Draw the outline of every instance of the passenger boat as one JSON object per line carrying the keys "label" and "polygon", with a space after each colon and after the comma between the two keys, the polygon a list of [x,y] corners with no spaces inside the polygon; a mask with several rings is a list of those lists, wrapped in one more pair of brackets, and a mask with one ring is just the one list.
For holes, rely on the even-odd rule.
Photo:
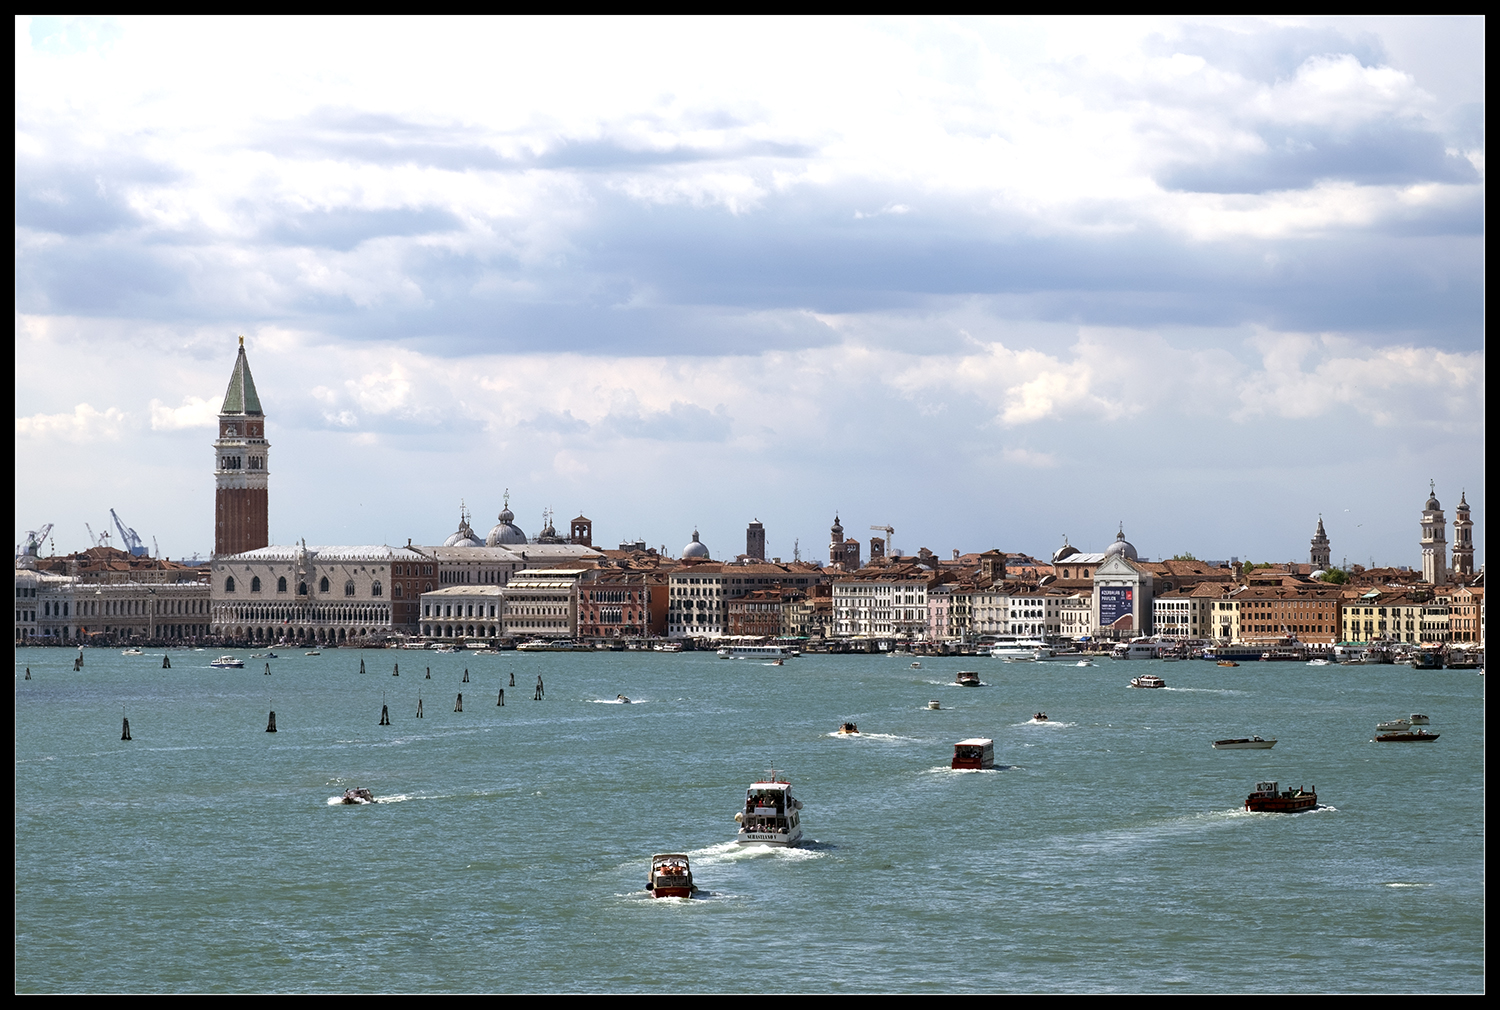
{"label": "passenger boat", "polygon": [[983,686],[978,673],[974,671],[959,671],[955,678],[955,683],[961,686],[970,687],[974,687]]}
{"label": "passenger boat", "polygon": [[1040,650],[1050,656],[1051,651],[1044,641],[1035,637],[1000,636],[989,651],[990,657],[1011,660],[1034,660]]}
{"label": "passenger boat", "polygon": [[1442,669],[1444,665],[1442,653],[1438,650],[1432,649],[1423,649],[1415,651],[1410,660],[1410,666],[1414,669]]}
{"label": "passenger boat", "polygon": [[718,658],[727,659],[759,658],[764,659],[782,660],[792,654],[790,649],[775,645],[730,645],[720,648],[717,652]]}
{"label": "passenger boat", "polygon": [[1276,739],[1266,740],[1257,735],[1249,738],[1242,738],[1218,740],[1213,743],[1213,749],[1229,750],[1234,749],[1271,749],[1276,743]]}
{"label": "passenger boat", "polygon": [[663,853],[653,855],[646,889],[656,898],[689,898],[697,889],[693,881],[688,855],[675,853]]}
{"label": "passenger boat", "polygon": [[1431,733],[1421,729],[1417,730],[1379,734],[1375,738],[1375,742],[1429,742],[1438,739],[1441,734]]}
{"label": "passenger boat", "polygon": [[744,808],[735,814],[735,819],[740,825],[736,840],[739,844],[760,844],[790,846],[797,844],[803,836],[799,812],[804,804],[792,795],[792,788],[785,778],[778,779],[773,768],[766,780],[753,782],[747,790]]}
{"label": "passenger boat", "polygon": [[341,798],[341,803],[347,805],[355,805],[370,804],[375,802],[372,792],[365,788],[352,788],[346,790]]}
{"label": "passenger boat", "polygon": [[595,651],[591,646],[566,639],[535,639],[520,644],[515,648],[520,652],[591,652]]}
{"label": "passenger boat", "polygon": [[1129,686],[1133,688],[1157,689],[1166,687],[1166,683],[1160,676],[1147,674],[1131,679]]}
{"label": "passenger boat", "polygon": [[954,754],[950,768],[957,770],[971,770],[990,769],[994,767],[994,753],[993,740],[988,738],[972,738],[958,741],[954,746]]}
{"label": "passenger boat", "polygon": [[837,735],[843,735],[847,736],[854,735],[860,735],[860,732],[855,722],[849,721],[841,724],[840,728],[836,731]]}
{"label": "passenger boat", "polygon": [[682,642],[671,641],[673,642],[659,642],[652,646],[653,651],[668,653],[681,653],[684,647]]}
{"label": "passenger boat", "polygon": [[1314,809],[1318,803],[1315,788],[1308,790],[1300,787],[1294,790],[1278,791],[1278,782],[1259,782],[1245,801],[1245,810],[1252,812],[1281,812],[1294,813]]}
{"label": "passenger boat", "polygon": [[215,660],[210,663],[210,667],[223,669],[228,668],[244,668],[244,662],[232,656],[224,655]]}

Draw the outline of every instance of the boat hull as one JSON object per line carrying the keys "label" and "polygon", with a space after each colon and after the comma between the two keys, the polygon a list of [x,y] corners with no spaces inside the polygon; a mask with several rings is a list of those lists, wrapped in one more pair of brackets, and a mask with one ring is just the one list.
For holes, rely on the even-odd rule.
{"label": "boat hull", "polygon": [[1318,803],[1315,793],[1295,796],[1259,797],[1246,798],[1245,809],[1249,812],[1269,812],[1296,813],[1314,809]]}
{"label": "boat hull", "polygon": [[761,845],[791,847],[797,845],[803,837],[803,831],[800,824],[786,833],[772,832],[752,832],[740,831],[736,838],[736,843],[744,845]]}
{"label": "boat hull", "polygon": [[1224,740],[1214,742],[1213,749],[1220,750],[1265,749],[1271,749],[1276,743],[1276,739],[1264,740],[1235,739],[1237,740]]}
{"label": "boat hull", "polygon": [[1424,733],[1396,733],[1382,734],[1375,737],[1376,742],[1431,742],[1439,738],[1441,734]]}

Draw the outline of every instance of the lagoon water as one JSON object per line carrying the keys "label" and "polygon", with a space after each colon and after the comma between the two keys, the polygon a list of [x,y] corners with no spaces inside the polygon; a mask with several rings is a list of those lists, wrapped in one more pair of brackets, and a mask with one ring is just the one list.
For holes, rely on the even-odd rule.
{"label": "lagoon water", "polygon": [[[1095,668],[972,659],[806,655],[779,668],[710,654],[440,655],[403,651],[294,652],[225,672],[208,668],[213,651],[172,651],[173,670],[161,670],[160,649],[138,658],[89,649],[83,673],[71,672],[72,650],[16,651],[16,987],[18,991],[966,991],[1481,991],[1484,986],[1484,679],[1475,672],[1249,663],[1232,670],[1201,662],[1099,662]],[[732,845],[745,786],[773,765],[793,782],[812,844],[791,851]],[[651,853],[688,851],[703,897],[653,901],[642,888]],[[1259,779],[1318,787],[1320,809],[1301,815],[1244,814],[1243,799]],[[1374,723],[1414,712],[1431,714],[1435,744],[1373,744]],[[956,773],[946,768],[956,739],[994,737],[998,770]],[[1271,751],[1213,752],[1212,739],[1256,733],[1280,740]],[[370,807],[329,804],[356,784],[382,799]],[[1130,676],[1159,673],[1167,690],[1128,690]],[[980,669],[984,688],[951,686],[959,668]],[[830,736],[844,719],[858,721],[863,737]],[[135,739],[119,740],[122,713]]]}

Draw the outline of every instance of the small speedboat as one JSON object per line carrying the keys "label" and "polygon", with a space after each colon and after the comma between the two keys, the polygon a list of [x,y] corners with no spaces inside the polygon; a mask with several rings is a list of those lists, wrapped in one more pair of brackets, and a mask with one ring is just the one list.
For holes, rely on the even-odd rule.
{"label": "small speedboat", "polygon": [[847,721],[841,724],[840,728],[836,731],[837,735],[860,735],[860,732],[855,722]]}
{"label": "small speedboat", "polygon": [[1237,667],[1241,664],[1234,661],[1228,660],[1220,660],[1216,665],[1220,667],[1228,667],[1232,668]]}
{"label": "small speedboat", "polygon": [[213,661],[209,664],[213,668],[225,669],[228,668],[244,668],[244,662],[230,655],[224,655]]}
{"label": "small speedboat", "polygon": [[631,700],[626,696],[622,694],[617,694],[617,702],[624,704],[630,704]]}
{"label": "small speedboat", "polygon": [[1410,716],[1409,722],[1411,726],[1421,726],[1430,725],[1430,718],[1423,714],[1415,713]]}
{"label": "small speedboat", "polygon": [[121,656],[139,656],[144,655],[143,649],[135,648],[127,648],[121,652]]}
{"label": "small speedboat", "polygon": [[1213,749],[1270,749],[1277,743],[1275,739],[1266,740],[1257,735],[1249,738],[1238,738],[1213,741]]}
{"label": "small speedboat", "polygon": [[1080,660],[1074,666],[1082,668],[1089,667],[1096,667],[1095,663],[1089,660]]}
{"label": "small speedboat", "polygon": [[318,650],[312,650],[304,653],[305,656],[320,656],[321,652]]}
{"label": "small speedboat", "polygon": [[927,706],[928,710],[941,710],[940,700],[930,700]]}
{"label": "small speedboat", "polygon": [[1403,718],[1382,722],[1377,724],[1376,729],[1379,732],[1400,732],[1410,729],[1412,724],[1410,720]]}
{"label": "small speedboat", "polygon": [[921,669],[921,662],[913,662],[910,666],[911,669]]}
{"label": "small speedboat", "polygon": [[970,687],[977,687],[982,685],[978,671],[961,671],[956,674],[955,683],[961,686]]}
{"label": "small speedboat", "polygon": [[653,855],[651,867],[648,877],[647,889],[656,898],[689,898],[697,888],[693,881],[688,855],[683,854],[664,853]]}
{"label": "small speedboat", "polygon": [[341,803],[347,805],[354,805],[371,804],[375,802],[372,792],[365,788],[350,788],[345,791],[341,798]]}
{"label": "small speedboat", "polygon": [[1035,722],[1043,722],[1048,721],[1048,717],[1045,712],[1039,712],[1033,717]]}

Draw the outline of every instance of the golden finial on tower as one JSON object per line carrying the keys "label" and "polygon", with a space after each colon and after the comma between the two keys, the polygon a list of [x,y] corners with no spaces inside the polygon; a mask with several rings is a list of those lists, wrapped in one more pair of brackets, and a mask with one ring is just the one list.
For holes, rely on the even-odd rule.
{"label": "golden finial on tower", "polygon": [[244,342],[244,338],[241,334],[238,339],[239,341],[239,346],[243,349]]}

